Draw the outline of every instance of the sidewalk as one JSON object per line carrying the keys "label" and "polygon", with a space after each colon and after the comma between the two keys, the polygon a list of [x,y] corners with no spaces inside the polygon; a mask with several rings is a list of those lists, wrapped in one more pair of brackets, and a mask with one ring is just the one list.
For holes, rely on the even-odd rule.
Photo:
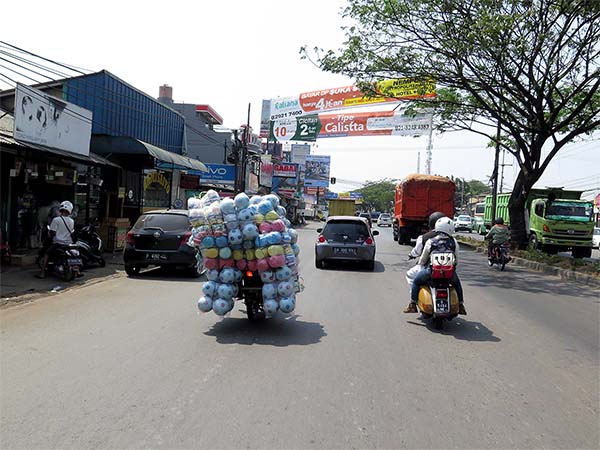
{"label": "sidewalk", "polygon": [[122,252],[116,253],[105,253],[106,266],[102,268],[96,267],[85,270],[84,277],[79,278],[71,282],[65,282],[50,274],[44,279],[39,279],[34,276],[40,272],[36,264],[22,267],[14,266],[2,266],[0,274],[0,308],[9,304],[25,301],[41,295],[45,295],[62,291],[69,288],[95,282],[108,277],[115,276],[121,276],[124,272]]}

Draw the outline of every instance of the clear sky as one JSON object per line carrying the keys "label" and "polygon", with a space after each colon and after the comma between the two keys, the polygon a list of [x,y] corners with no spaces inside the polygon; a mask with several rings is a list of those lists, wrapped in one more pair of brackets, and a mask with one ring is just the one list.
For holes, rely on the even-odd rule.
{"label": "clear sky", "polygon": [[[161,84],[171,85],[175,102],[208,103],[224,118],[224,125],[234,128],[246,122],[247,106],[251,102],[251,124],[255,130],[259,129],[261,102],[265,99],[354,84],[350,78],[322,72],[308,61],[300,59],[299,50],[302,45],[336,49],[343,43],[342,19],[339,12],[345,0],[307,0],[296,2],[271,0],[169,1],[120,1],[108,0],[98,3],[59,0],[51,1],[5,1],[1,9],[0,39],[51,59],[95,71],[105,69],[155,98]],[[417,169],[417,154],[421,150],[421,172],[425,167],[426,137],[356,137],[319,139],[315,148],[315,153],[332,155],[332,176],[342,179],[360,181],[387,178],[401,178]],[[472,133],[460,132],[433,136],[432,173],[486,181],[493,170],[493,150],[488,148],[486,139]],[[559,153],[538,185],[590,189],[588,196],[600,192],[600,132],[592,141],[573,143]],[[510,190],[518,167],[507,155],[504,176],[505,191]],[[353,185],[336,184],[334,190],[352,189]]]}

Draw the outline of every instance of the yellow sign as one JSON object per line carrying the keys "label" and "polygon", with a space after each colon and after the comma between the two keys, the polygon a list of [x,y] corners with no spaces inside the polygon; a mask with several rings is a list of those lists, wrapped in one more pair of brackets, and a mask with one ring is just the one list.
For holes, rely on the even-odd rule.
{"label": "yellow sign", "polygon": [[144,190],[146,190],[153,184],[159,184],[168,194],[170,191],[170,182],[162,173],[158,172],[152,172],[154,173],[147,174],[144,178]]}
{"label": "yellow sign", "polygon": [[410,99],[435,97],[436,93],[436,83],[434,79],[408,78],[404,78],[400,79],[394,79],[381,81],[376,84],[378,90],[387,97],[392,97],[402,99]]}

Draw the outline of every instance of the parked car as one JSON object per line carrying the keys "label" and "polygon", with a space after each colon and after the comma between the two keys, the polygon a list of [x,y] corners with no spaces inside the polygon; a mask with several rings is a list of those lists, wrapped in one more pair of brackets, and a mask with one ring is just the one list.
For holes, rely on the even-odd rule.
{"label": "parked car", "polygon": [[379,227],[383,226],[387,226],[392,227],[392,218],[390,214],[386,213],[382,213],[377,220],[377,224]]}
{"label": "parked car", "polygon": [[126,272],[130,277],[139,274],[140,270],[149,266],[172,267],[180,267],[187,271],[191,277],[199,277],[203,272],[204,268],[198,250],[186,244],[191,236],[191,225],[187,210],[174,210],[168,209],[147,212],[141,215],[127,235],[126,246],[124,252],[124,263]]}
{"label": "parked car", "polygon": [[369,270],[373,270],[374,266],[376,249],[374,237],[380,233],[377,230],[371,231],[366,218],[362,217],[346,216],[332,216],[327,221],[324,228],[317,228],[319,236],[315,245],[315,266],[322,269],[327,262],[340,261],[350,261],[362,264]]}
{"label": "parked car", "polygon": [[600,249],[600,227],[595,227],[593,233],[593,247],[596,248]]}
{"label": "parked car", "polygon": [[370,227],[372,227],[372,222],[371,215],[372,214],[363,212],[364,213],[360,213],[358,217],[363,218],[367,220],[369,228]]}
{"label": "parked car", "polygon": [[471,217],[467,215],[459,215],[456,220],[455,223],[455,230],[458,231],[468,231],[470,234],[473,230],[473,221]]}

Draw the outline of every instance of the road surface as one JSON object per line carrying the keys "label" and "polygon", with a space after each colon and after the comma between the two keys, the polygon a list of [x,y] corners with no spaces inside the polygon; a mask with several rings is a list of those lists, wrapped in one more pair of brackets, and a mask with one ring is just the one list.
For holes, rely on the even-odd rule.
{"label": "road surface", "polygon": [[371,273],[344,266],[327,270],[314,269],[312,246],[317,235],[315,223],[300,231],[302,253],[301,270],[307,288],[298,299],[296,314],[252,325],[244,317],[242,303],[226,318],[197,313],[195,303],[200,294],[199,281],[151,271],[135,279],[122,277],[1,311],[1,449],[79,448],[373,448],[597,448],[599,444],[599,332],[600,292],[511,265],[503,272],[487,268],[482,254],[463,251],[460,268],[469,313],[437,331],[416,316],[401,313],[407,301],[405,256],[409,249],[393,242],[389,228],[380,230],[376,269]]}

